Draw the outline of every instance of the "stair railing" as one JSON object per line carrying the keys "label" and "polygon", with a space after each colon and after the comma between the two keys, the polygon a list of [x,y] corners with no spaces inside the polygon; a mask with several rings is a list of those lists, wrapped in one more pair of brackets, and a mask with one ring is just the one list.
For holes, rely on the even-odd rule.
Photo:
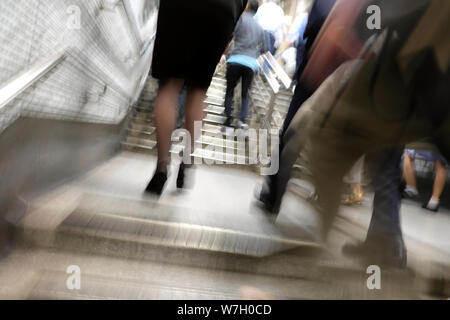
{"label": "stair railing", "polygon": [[266,80],[271,90],[269,90],[270,97],[266,109],[266,113],[261,121],[262,127],[269,130],[273,119],[273,115],[275,108],[275,103],[277,95],[281,89],[282,85],[287,89],[291,88],[292,83],[291,79],[275,59],[272,54],[268,52],[268,53],[262,55],[258,60],[260,67],[261,73],[260,77],[264,77]]}
{"label": "stair railing", "polygon": [[37,61],[30,67],[24,70],[9,80],[9,82],[0,87],[0,110],[7,105],[23,92],[35,83],[45,75],[53,69],[63,61],[65,57],[64,51],[58,52],[50,56]]}

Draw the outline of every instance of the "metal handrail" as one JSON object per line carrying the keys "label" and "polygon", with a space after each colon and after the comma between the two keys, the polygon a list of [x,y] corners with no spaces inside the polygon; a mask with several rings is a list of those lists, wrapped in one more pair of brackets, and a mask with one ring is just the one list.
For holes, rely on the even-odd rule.
{"label": "metal handrail", "polygon": [[262,73],[266,79],[274,94],[276,94],[279,92],[280,86],[276,78],[271,72],[270,70],[266,70],[266,64],[267,60],[266,60],[265,56],[261,56],[258,61],[259,63],[260,70],[262,70]]}
{"label": "metal handrail", "polygon": [[7,105],[23,92],[55,67],[65,59],[65,51],[59,52],[38,61],[32,66],[28,69],[24,70],[11,79],[7,84],[3,85],[0,89],[0,110]]}
{"label": "metal handrail", "polygon": [[269,129],[271,120],[275,109],[275,104],[276,96],[279,92],[281,87],[280,82],[283,84],[286,89],[289,89],[292,83],[291,79],[275,59],[270,52],[262,55],[258,60],[261,69],[263,74],[272,90],[271,89],[270,95],[270,99],[267,106],[267,110],[265,115],[262,121],[263,122],[263,126]]}
{"label": "metal handrail", "polygon": [[281,82],[285,87],[287,90],[291,86],[292,82],[291,78],[288,75],[284,70],[279,64],[270,52],[267,52],[264,56],[264,57],[274,71],[274,72],[276,76]]}

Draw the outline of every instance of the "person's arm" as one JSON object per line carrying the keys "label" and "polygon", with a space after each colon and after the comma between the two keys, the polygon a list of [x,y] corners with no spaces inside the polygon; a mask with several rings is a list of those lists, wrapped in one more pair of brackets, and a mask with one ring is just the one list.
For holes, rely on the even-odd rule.
{"label": "person's arm", "polygon": [[228,56],[229,53],[234,43],[234,36],[228,44],[223,54],[224,56]]}
{"label": "person's arm", "polygon": [[261,54],[264,54],[270,50],[270,48],[269,44],[267,40],[268,40],[263,29],[261,27],[260,35],[261,41],[260,39],[261,45]]}

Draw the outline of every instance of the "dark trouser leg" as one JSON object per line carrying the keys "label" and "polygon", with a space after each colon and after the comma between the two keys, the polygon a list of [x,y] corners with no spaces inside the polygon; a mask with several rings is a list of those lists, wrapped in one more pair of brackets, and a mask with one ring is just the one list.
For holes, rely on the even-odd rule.
{"label": "dark trouser leg", "polygon": [[[297,85],[293,96],[284,122],[282,131],[281,135],[283,137],[297,112],[302,105],[306,100],[310,98],[313,92],[305,87],[300,81]],[[279,140],[282,141],[282,139]]]}
{"label": "dark trouser leg", "polygon": [[375,194],[373,206],[373,213],[366,240],[368,242],[379,237],[388,238],[392,238],[402,236],[400,221],[400,193],[399,186],[401,182],[402,173],[400,165],[404,147],[391,147],[382,151],[374,157],[371,167],[371,172]]}
{"label": "dark trouser leg", "polygon": [[249,98],[248,100],[249,91],[253,82],[254,74],[253,70],[247,67],[242,67],[242,97],[241,95],[242,101],[242,106],[240,120],[244,123],[246,123],[246,120],[248,113]]}
{"label": "dark trouser leg", "polygon": [[[280,155],[297,152],[297,150],[289,151],[284,152],[284,147],[290,138],[286,134],[287,130],[291,123],[293,119],[304,102],[310,98],[313,92],[305,87],[300,83],[298,83],[291,101],[283,126],[283,128],[280,134],[280,147],[279,149]],[[266,182],[269,192],[271,193],[270,198],[275,202],[280,202],[282,197],[284,193],[284,187],[280,190],[277,189],[279,173],[274,175],[266,177]],[[285,164],[283,162],[283,166],[290,167],[294,163]]]}
{"label": "dark trouser leg", "polygon": [[230,62],[227,66],[226,81],[227,79],[227,87],[224,106],[225,108],[225,113],[228,118],[231,118],[232,112],[232,107],[234,96],[234,90],[240,77],[240,69],[239,65],[231,63]]}

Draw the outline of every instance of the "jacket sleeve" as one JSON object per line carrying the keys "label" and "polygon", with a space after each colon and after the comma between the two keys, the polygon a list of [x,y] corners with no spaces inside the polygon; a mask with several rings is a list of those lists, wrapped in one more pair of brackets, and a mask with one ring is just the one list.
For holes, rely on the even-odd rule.
{"label": "jacket sleeve", "polygon": [[261,54],[263,54],[269,51],[270,49],[269,45],[268,40],[263,29],[262,28],[260,32],[261,42]]}

